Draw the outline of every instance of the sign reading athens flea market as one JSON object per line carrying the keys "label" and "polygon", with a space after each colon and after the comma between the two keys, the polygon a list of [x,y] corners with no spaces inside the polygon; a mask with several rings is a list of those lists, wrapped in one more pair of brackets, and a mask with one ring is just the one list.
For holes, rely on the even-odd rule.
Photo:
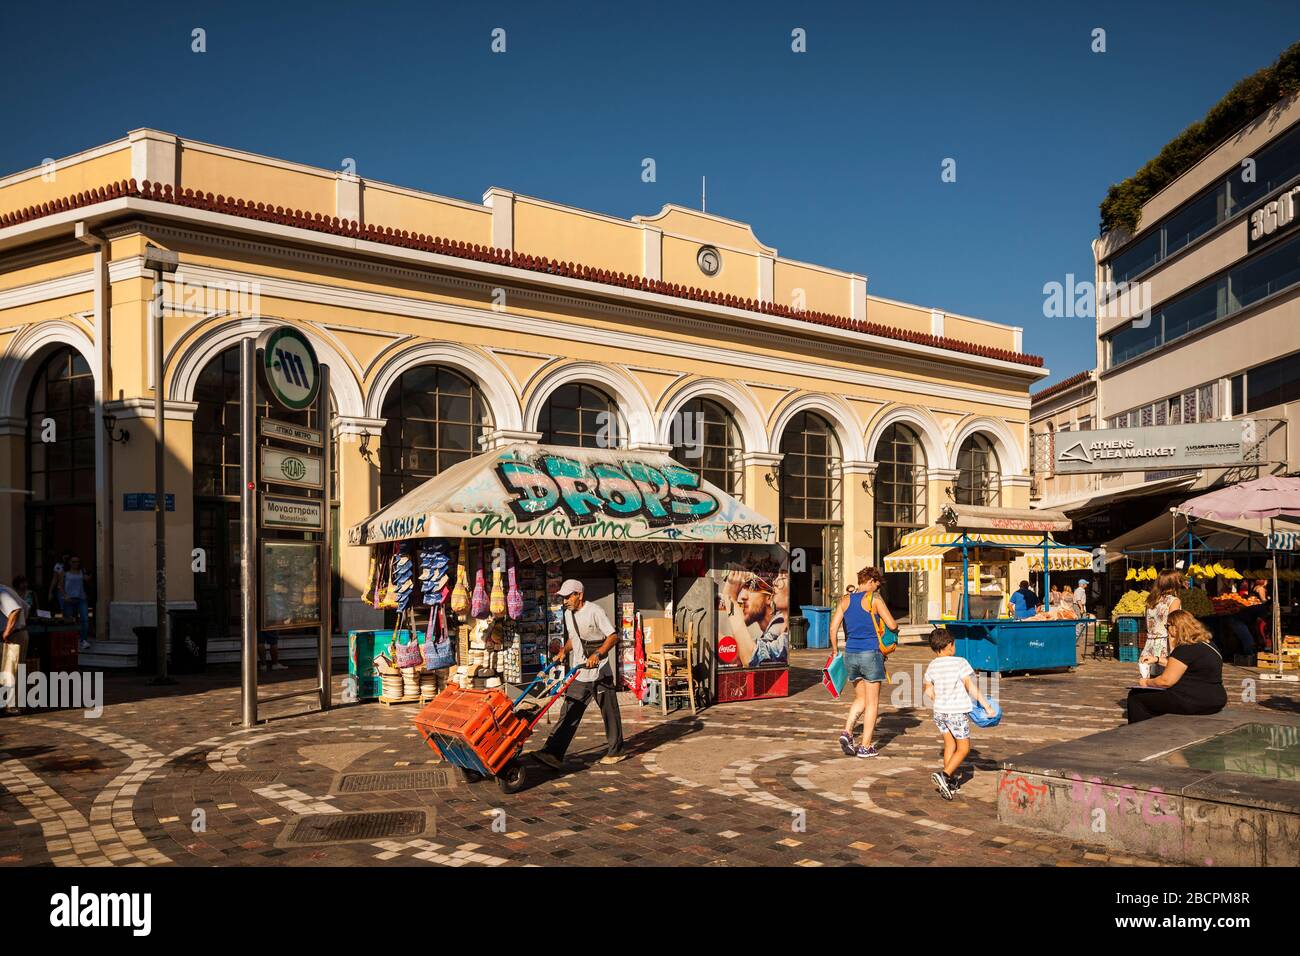
{"label": "sign reading athens flea market", "polygon": [[1055,472],[1059,474],[1115,472],[1232,466],[1257,463],[1258,447],[1254,433],[1256,424],[1250,420],[1232,420],[1186,425],[1121,428],[1059,433],[1056,437]]}

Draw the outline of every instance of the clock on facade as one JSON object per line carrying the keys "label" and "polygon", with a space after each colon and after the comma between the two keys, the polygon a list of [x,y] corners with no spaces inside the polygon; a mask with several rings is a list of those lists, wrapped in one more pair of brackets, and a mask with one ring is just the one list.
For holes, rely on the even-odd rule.
{"label": "clock on facade", "polygon": [[702,246],[697,254],[697,263],[704,274],[711,277],[717,275],[720,271],[722,263],[719,251],[714,246]]}

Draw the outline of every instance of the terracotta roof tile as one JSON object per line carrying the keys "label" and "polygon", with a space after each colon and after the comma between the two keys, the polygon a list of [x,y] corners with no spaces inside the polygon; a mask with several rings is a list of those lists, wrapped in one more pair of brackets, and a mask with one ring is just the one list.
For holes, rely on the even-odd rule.
{"label": "terracotta roof tile", "polygon": [[[815,311],[797,311],[790,307],[622,273],[453,240],[352,221],[296,209],[291,210],[259,202],[190,190],[174,191],[172,186],[131,179],[0,215],[1,228],[123,196],[132,196],[189,207],[473,260],[708,303],[952,351],[1041,368],[1042,357]],[[1087,371],[1033,395],[1037,400],[1082,381]]]}

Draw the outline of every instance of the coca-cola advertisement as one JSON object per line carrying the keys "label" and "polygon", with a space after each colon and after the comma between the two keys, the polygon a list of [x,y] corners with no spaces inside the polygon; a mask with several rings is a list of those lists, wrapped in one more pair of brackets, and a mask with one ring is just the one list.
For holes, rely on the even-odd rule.
{"label": "coca-cola advertisement", "polygon": [[787,551],[779,546],[746,546],[719,549],[720,568],[713,573],[718,574],[718,631],[717,658],[719,668],[788,667],[790,601]]}

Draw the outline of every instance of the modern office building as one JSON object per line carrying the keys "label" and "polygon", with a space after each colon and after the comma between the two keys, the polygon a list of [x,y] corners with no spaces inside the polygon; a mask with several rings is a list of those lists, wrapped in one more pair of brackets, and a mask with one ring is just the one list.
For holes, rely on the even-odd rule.
{"label": "modern office building", "polygon": [[[1300,207],[1300,97],[1292,96],[1255,118],[1144,202],[1136,231],[1114,230],[1093,242],[1097,289],[1110,291],[1098,296],[1096,369],[1035,393],[1031,415],[1035,507],[1064,508],[1095,540],[1104,540],[1162,512],[1172,502],[1211,487],[1265,474],[1290,474],[1300,470]],[[1231,419],[1253,419],[1259,465],[1162,469],[1065,476],[1053,471],[1062,430],[1083,428],[1156,427],[1215,422]]]}
{"label": "modern office building", "polygon": [[[208,556],[204,572],[171,574],[171,603],[202,610],[212,659],[231,659],[238,630],[239,342],[277,324],[302,329],[331,373],[336,470],[331,485],[338,524],[346,528],[446,467],[482,449],[520,440],[667,450],[777,523],[783,540],[806,551],[809,567],[792,578],[792,603],[820,603],[843,591],[857,567],[878,562],[904,532],[933,523],[946,500],[1028,507],[1028,389],[1047,373],[1039,358],[1022,353],[1020,329],[868,295],[866,277],[783,258],[742,223],[678,206],[626,220],[492,188],[476,204],[144,129],[116,141],[0,181],[0,577],[25,568],[42,594],[57,554],[78,551],[97,573],[100,637],[89,663],[129,663],[136,650],[131,628],[154,620],[153,513],[127,509],[130,494],[153,491],[153,390],[165,391],[169,553],[182,565],[195,547]],[[365,549],[337,548],[336,621],[343,630],[375,620],[359,596],[367,571]],[[165,372],[153,381],[150,245],[179,254],[179,269],[164,279]],[[938,593],[898,575],[890,599],[919,618],[937,615]],[[55,422],[57,442],[41,441],[47,422]]]}
{"label": "modern office building", "polygon": [[[1293,96],[1257,117],[1144,204],[1136,234],[1111,233],[1093,242],[1098,283],[1142,283],[1149,289],[1150,321],[1123,313],[1098,316],[1098,416],[1109,426],[1177,425],[1249,416],[1259,420],[1268,440],[1263,455],[1265,472],[1294,472],[1300,462],[1300,230],[1297,206],[1300,182],[1300,96]],[[1221,482],[1227,476],[1212,470],[1201,477],[1199,487]]]}

